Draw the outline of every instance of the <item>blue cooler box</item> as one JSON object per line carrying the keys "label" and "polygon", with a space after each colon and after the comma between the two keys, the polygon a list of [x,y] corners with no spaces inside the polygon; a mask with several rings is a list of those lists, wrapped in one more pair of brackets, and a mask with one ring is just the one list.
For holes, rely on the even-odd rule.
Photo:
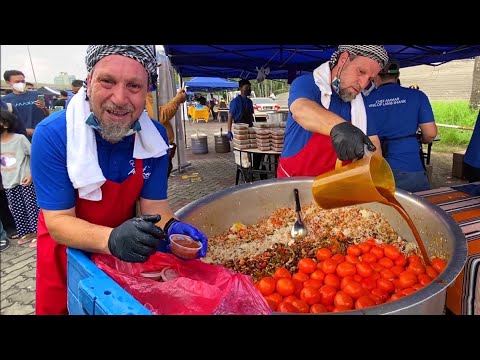
{"label": "blue cooler box", "polygon": [[111,278],[94,264],[86,254],[85,252],[74,249],[67,249],[67,269],[68,273],[67,282],[67,304],[70,315],[152,315],[152,313],[148,310],[130,294],[121,287]]}

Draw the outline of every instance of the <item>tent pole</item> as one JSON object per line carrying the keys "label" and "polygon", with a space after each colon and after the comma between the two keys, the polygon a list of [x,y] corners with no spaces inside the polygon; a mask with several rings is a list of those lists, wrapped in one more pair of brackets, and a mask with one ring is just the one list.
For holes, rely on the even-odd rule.
{"label": "tent pole", "polygon": [[[188,116],[188,103],[187,106],[187,114],[185,114],[185,106],[182,106],[182,110],[184,127],[184,135],[185,149],[187,149],[188,151],[189,147],[187,142],[186,127],[186,122],[185,120]],[[183,87],[184,87],[184,83],[183,78],[179,73],[180,82],[180,86]],[[187,90],[185,88],[185,94]]]}

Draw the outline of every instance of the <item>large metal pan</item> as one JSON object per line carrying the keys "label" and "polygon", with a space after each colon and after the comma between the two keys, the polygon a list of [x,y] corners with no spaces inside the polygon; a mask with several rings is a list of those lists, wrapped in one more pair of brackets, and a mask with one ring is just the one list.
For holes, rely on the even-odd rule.
{"label": "large metal pan", "polygon": [[[421,235],[429,256],[441,254],[446,255],[448,263],[445,269],[438,278],[427,286],[407,297],[388,303],[362,310],[348,312],[348,314],[443,314],[445,305],[446,289],[456,278],[465,264],[467,255],[467,243],[464,235],[457,223],[443,210],[408,192],[397,189],[395,196],[409,214]],[[205,197],[191,203],[177,211],[176,215],[185,221],[195,225],[209,236],[215,235],[223,232],[230,228],[233,223],[240,222],[247,224],[253,224],[261,218],[269,215],[277,208],[294,206],[293,188],[299,189],[301,203],[306,204],[313,200],[312,189],[313,178],[307,177],[266,180],[232,187]],[[384,214],[398,234],[409,241],[415,241],[409,228],[399,214],[391,207],[378,203],[369,203],[357,206]]]}

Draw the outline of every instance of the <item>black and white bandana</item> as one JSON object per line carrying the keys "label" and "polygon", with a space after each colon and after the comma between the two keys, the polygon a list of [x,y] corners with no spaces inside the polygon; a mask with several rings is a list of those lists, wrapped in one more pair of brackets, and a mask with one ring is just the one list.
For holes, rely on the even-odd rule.
{"label": "black and white bandana", "polygon": [[339,45],[337,50],[332,55],[330,59],[330,70],[337,64],[340,54],[346,51],[350,54],[358,56],[362,56],[370,58],[378,62],[381,68],[384,68],[389,58],[388,54],[383,45]]}
{"label": "black and white bandana", "polygon": [[155,89],[157,81],[157,62],[155,54],[152,47],[148,45],[89,45],[87,49],[85,60],[87,71],[90,72],[96,63],[104,57],[110,55],[122,55],[133,59],[141,63],[145,68],[149,76],[150,85]]}

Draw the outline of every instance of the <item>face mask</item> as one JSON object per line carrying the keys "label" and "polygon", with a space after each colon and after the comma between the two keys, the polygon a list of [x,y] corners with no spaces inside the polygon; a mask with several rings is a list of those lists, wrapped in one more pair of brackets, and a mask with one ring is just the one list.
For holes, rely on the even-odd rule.
{"label": "face mask", "polygon": [[364,96],[368,96],[374,89],[376,89],[375,83],[372,81],[369,87],[363,90],[362,91],[362,92]]}
{"label": "face mask", "polygon": [[335,77],[334,80],[333,80],[331,85],[333,90],[338,94],[340,93],[340,79],[337,77]]}
{"label": "face mask", "polygon": [[19,92],[24,92],[26,85],[25,83],[20,83],[22,82],[13,84],[13,89]]}

